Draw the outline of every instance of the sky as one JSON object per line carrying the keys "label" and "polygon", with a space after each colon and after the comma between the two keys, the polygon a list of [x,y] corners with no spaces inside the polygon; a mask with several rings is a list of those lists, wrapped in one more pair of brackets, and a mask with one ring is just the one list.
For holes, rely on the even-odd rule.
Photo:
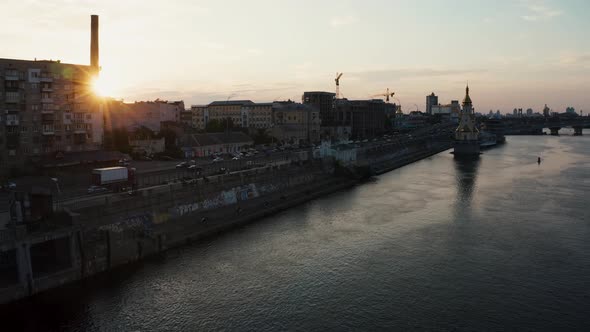
{"label": "sky", "polygon": [[65,63],[89,64],[90,14],[100,15],[100,50],[101,78],[112,96],[129,102],[155,99],[184,100],[186,105],[208,103],[215,100],[248,99],[259,102],[290,99],[300,101],[303,91],[334,91],[336,72],[344,73],[340,82],[342,96],[351,99],[367,99],[390,88],[405,112],[425,109],[425,95],[435,92],[442,104],[454,99],[462,100],[467,81],[476,111],[486,113],[491,109],[509,113],[514,108],[531,108],[540,112],[545,104],[559,112],[570,106],[590,112],[590,44],[588,40],[590,1],[584,0],[334,0],[170,0],[166,1],[108,0],[1,0],[0,5],[0,57],[22,59],[59,59]]}

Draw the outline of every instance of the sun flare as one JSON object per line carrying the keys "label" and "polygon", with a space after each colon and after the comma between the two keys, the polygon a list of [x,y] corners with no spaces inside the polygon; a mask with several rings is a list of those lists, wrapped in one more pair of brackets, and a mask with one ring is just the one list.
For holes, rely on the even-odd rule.
{"label": "sun flare", "polygon": [[116,92],[115,86],[114,82],[110,80],[104,76],[97,76],[92,82],[92,89],[95,94],[101,97],[113,97]]}

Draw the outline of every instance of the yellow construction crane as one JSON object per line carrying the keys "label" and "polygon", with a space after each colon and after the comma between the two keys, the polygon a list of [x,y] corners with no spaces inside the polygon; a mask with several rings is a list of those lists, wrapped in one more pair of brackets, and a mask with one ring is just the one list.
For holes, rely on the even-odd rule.
{"label": "yellow construction crane", "polygon": [[343,73],[338,73],[337,71],[335,80],[336,86],[336,98],[339,99],[340,97],[340,90],[339,86],[340,78],[342,77]]}
{"label": "yellow construction crane", "polygon": [[390,92],[389,88],[387,88],[386,93],[382,94],[378,94],[370,96],[373,98],[376,97],[384,97],[386,98],[386,102],[389,102],[391,96],[392,97],[393,97],[395,93],[394,92]]}

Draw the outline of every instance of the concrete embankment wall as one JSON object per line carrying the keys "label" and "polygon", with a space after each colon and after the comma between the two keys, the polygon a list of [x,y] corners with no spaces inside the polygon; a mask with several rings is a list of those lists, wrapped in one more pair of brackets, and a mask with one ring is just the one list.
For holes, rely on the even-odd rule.
{"label": "concrete embankment wall", "polygon": [[[135,209],[127,209],[122,213],[109,215],[97,212],[98,217],[107,219],[112,222],[108,224],[95,222],[95,226],[86,228],[71,233],[72,267],[34,281],[32,289],[22,282],[5,289],[0,289],[0,303],[4,303],[32,295],[38,292],[91,276],[144,258],[207,236],[211,236],[254,221],[300,204],[312,199],[354,186],[358,180],[333,176],[324,173],[301,169],[299,173],[292,173],[287,176],[281,176],[277,174],[218,184],[209,191],[187,189],[182,195],[172,195],[169,201],[149,201]],[[421,150],[410,149],[381,156],[372,160],[370,166],[375,174],[380,174],[443,151],[451,147],[444,144],[437,144]],[[92,220],[83,220],[92,225]]]}
{"label": "concrete embankment wall", "polygon": [[404,166],[406,165],[442,152],[451,148],[452,147],[451,143],[441,143],[439,144],[434,144],[429,146],[425,149],[413,150],[409,150],[405,153],[400,155],[394,155],[389,158],[384,158],[377,162],[371,163],[371,168],[374,173],[375,174],[379,175]]}

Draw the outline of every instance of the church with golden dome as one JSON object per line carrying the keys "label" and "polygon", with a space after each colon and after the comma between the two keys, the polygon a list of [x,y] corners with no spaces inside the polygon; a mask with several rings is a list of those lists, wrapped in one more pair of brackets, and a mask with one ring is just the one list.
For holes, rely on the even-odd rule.
{"label": "church with golden dome", "polygon": [[455,132],[454,153],[457,156],[467,156],[478,155],[480,154],[479,131],[476,127],[472,101],[469,94],[469,86],[467,85],[466,90],[466,94],[462,104],[462,108],[460,116],[459,124]]}

